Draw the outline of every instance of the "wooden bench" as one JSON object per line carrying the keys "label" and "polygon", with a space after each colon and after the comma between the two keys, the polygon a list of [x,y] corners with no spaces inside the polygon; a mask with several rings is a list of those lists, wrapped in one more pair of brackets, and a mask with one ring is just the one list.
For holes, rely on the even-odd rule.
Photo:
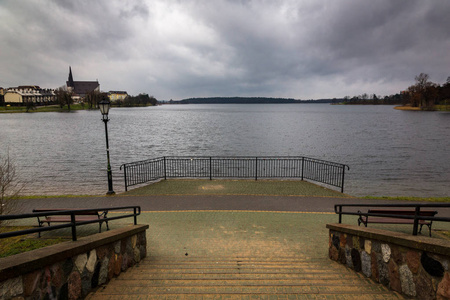
{"label": "wooden bench", "polygon": [[[414,219],[406,219],[393,217],[389,217],[367,216],[363,215],[361,211],[357,212],[362,214],[358,217],[358,227],[362,222],[367,228],[367,224],[372,223],[395,224],[414,224]],[[367,213],[391,215],[411,216],[415,216],[415,210],[389,209],[369,209]],[[429,229],[429,235],[431,236],[432,221],[426,220],[417,220],[420,227],[419,234],[425,224]],[[424,210],[420,210],[419,216],[423,216],[432,217],[436,215],[438,211]]]}
{"label": "wooden bench", "polygon": [[[75,214],[75,222],[92,221],[97,220],[101,220],[107,218],[108,211],[102,211],[104,212],[94,210],[90,211],[77,211]],[[37,216],[39,227],[43,227],[46,222],[50,227],[50,223],[71,223],[71,217],[70,212],[66,214],[55,215],[45,216]],[[71,209],[33,209],[33,213],[37,213],[63,211],[70,211],[79,210],[82,208],[75,208]],[[104,220],[99,222],[99,232],[100,234],[103,222],[107,223],[106,224],[107,230],[109,230],[108,221]],[[40,232],[39,235],[40,238]]]}

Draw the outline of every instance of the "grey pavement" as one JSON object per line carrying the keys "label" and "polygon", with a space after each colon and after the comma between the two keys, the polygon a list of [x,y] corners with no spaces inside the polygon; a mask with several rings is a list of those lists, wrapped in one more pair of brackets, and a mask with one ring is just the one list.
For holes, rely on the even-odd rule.
{"label": "grey pavement", "polygon": [[[420,202],[364,199],[350,197],[346,198],[342,197],[287,196],[240,195],[157,195],[135,196],[116,195],[114,196],[80,197],[65,197],[29,199],[19,199],[16,213],[29,213],[36,208],[103,208],[123,206],[140,206],[142,211],[174,211],[197,210],[232,210],[255,211],[278,211],[301,212],[334,212],[334,204],[362,204],[427,203],[431,202]],[[438,209],[440,215],[450,216],[450,209]]]}

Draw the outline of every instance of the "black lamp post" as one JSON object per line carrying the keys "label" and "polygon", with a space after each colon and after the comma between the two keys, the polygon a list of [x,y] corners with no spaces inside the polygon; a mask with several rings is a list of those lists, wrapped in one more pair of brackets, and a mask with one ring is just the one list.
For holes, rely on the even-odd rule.
{"label": "black lamp post", "polygon": [[109,146],[108,137],[107,122],[109,121],[108,116],[109,111],[110,107],[111,104],[109,100],[103,100],[99,102],[99,107],[102,115],[102,119],[105,125],[106,141],[107,161],[108,165],[107,166],[108,186],[108,190],[107,195],[112,195],[116,193],[113,191],[112,174],[110,163]]}

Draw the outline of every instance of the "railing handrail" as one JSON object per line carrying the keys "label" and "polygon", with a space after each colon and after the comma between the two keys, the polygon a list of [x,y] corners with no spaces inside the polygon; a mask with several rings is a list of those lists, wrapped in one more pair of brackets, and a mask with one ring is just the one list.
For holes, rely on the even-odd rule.
{"label": "railing handrail", "polygon": [[307,179],[340,188],[343,194],[344,185],[345,169],[350,170],[349,166],[345,164],[317,159],[303,156],[166,156],[122,164],[119,169],[124,169],[125,190],[127,191],[129,186],[140,184],[154,180],[172,178],[208,178],[212,181],[212,178],[253,178],[257,180],[260,178],[298,178],[302,180]]}
{"label": "railing handrail", "polygon": [[[417,235],[418,220],[435,221],[450,222],[450,217],[438,217],[432,216],[420,215],[421,208],[450,208],[450,203],[434,203],[412,204],[407,204],[401,203],[403,204],[335,204],[334,209],[335,213],[339,215],[339,223],[342,223],[342,215],[352,215],[370,217],[384,217],[391,218],[410,219],[414,221],[413,235]],[[360,211],[343,211],[342,208],[345,207],[363,207],[398,208],[414,208],[415,212],[415,215],[404,215],[362,212]]]}
{"label": "railing handrail", "polygon": [[134,217],[134,224],[137,225],[137,217],[141,212],[140,206],[123,206],[121,207],[95,208],[86,209],[60,210],[50,210],[47,212],[40,212],[23,214],[5,215],[0,216],[0,221],[13,220],[32,218],[47,216],[70,215],[72,220],[75,220],[74,216],[81,212],[100,212],[133,209],[133,212],[125,215],[112,217],[102,217],[95,220],[91,220],[72,222],[72,221],[58,225],[51,225],[43,227],[0,233],[0,239],[34,233],[49,231],[59,229],[72,227],[72,238],[75,242],[77,240],[75,228],[78,226],[120,219]]}
{"label": "railing handrail", "polygon": [[163,156],[161,157],[151,158],[143,160],[131,162],[132,163],[125,163],[120,166],[120,170],[128,165],[150,162],[151,161],[155,161],[167,159],[263,159],[261,160],[268,159],[307,159],[325,163],[329,163],[334,164],[341,166],[345,166],[349,171],[350,169],[349,165],[335,162],[331,161],[322,160],[320,159],[303,156]]}

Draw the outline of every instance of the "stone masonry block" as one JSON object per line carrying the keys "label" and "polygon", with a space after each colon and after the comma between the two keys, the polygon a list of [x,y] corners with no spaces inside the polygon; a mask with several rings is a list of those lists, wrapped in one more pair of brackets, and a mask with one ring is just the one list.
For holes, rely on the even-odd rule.
{"label": "stone masonry block", "polygon": [[413,274],[406,264],[399,266],[399,269],[402,292],[409,296],[414,297],[416,296],[416,290],[415,285],[413,279]]}
{"label": "stone masonry block", "polygon": [[81,284],[81,277],[79,272],[75,271],[70,274],[68,281],[68,293],[69,299],[79,299],[81,296],[82,287]]}
{"label": "stone masonry block", "polygon": [[390,260],[388,264],[389,276],[390,283],[389,287],[393,290],[401,293],[402,291],[400,276],[399,272],[398,267],[393,260]]}
{"label": "stone masonry block", "polygon": [[83,254],[79,255],[78,255],[75,260],[75,265],[80,273],[82,273],[85,267],[87,262],[87,258],[88,258],[86,253]]}
{"label": "stone masonry block", "polygon": [[95,269],[95,266],[97,261],[97,257],[96,250],[94,249],[90,251],[88,261],[87,259],[86,268],[90,273],[93,273]]}
{"label": "stone masonry block", "polygon": [[437,299],[450,299],[450,273],[446,271],[441,282],[439,283],[437,291]]}
{"label": "stone masonry block", "polygon": [[363,274],[367,277],[371,277],[372,273],[372,264],[371,257],[365,250],[361,251],[361,260],[362,270]]}
{"label": "stone masonry block", "polygon": [[7,299],[20,295],[24,292],[23,289],[23,280],[21,276],[10,279],[9,279],[0,283],[0,299]]}
{"label": "stone masonry block", "polygon": [[407,264],[412,273],[416,274],[418,272],[420,265],[420,253],[416,250],[411,250],[407,251],[405,258]]}
{"label": "stone masonry block", "polygon": [[435,291],[433,287],[433,283],[431,278],[423,269],[418,271],[418,273],[415,277],[414,281],[416,288],[416,295],[418,299],[425,300],[431,300],[436,298]]}
{"label": "stone masonry block", "polygon": [[372,248],[372,244],[371,240],[365,240],[364,243],[364,250],[369,254],[371,254]]}
{"label": "stone masonry block", "polygon": [[381,244],[381,251],[384,263],[388,263],[391,257],[391,249],[389,245],[385,244]]}
{"label": "stone masonry block", "polygon": [[24,294],[26,296],[31,296],[33,293],[37,288],[41,279],[42,274],[42,270],[37,270],[35,271],[27,274],[23,276]]}

